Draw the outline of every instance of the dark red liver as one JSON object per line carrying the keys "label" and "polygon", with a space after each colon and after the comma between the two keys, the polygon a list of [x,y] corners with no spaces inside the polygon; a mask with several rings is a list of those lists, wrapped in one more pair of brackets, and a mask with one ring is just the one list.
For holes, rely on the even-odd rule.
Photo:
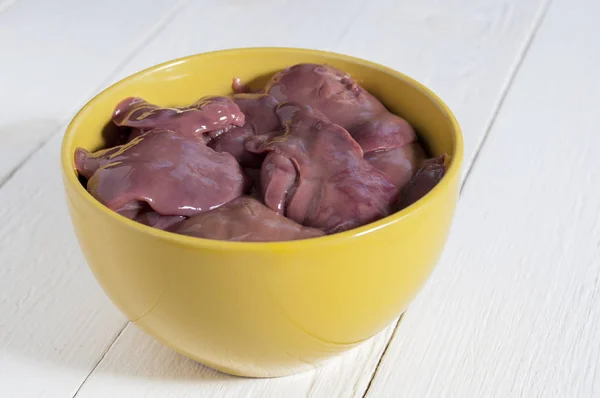
{"label": "dark red liver", "polygon": [[197,138],[189,138],[171,131],[153,130],[135,138],[126,144],[93,153],[79,148],[75,154],[75,166],[79,173],[88,179],[87,188],[91,194],[108,207],[118,212],[133,201],[144,201],[155,211],[162,215],[190,216],[213,209],[242,195],[248,187],[248,181],[240,166],[231,155],[214,151]]}
{"label": "dark red liver", "polygon": [[203,139],[206,143],[213,137],[235,126],[242,126],[245,119],[244,115],[237,105],[228,97],[216,96],[206,96],[189,106],[183,107],[159,107],[140,98],[131,97],[120,102],[115,109],[112,119],[117,126],[132,128],[131,139],[143,133],[154,129],[171,130],[190,138],[194,137]]}
{"label": "dark red liver", "polygon": [[362,150],[345,129],[333,123],[309,106],[289,103],[278,106],[277,113],[284,128],[280,133],[253,137],[246,142],[246,148],[255,153],[268,153],[261,169],[261,183],[264,200],[267,206],[301,224],[321,229],[328,233],[343,231],[370,222],[387,215],[397,196],[397,189],[387,176],[372,166],[364,159]]}
{"label": "dark red liver", "polygon": [[266,86],[266,91],[280,101],[291,101],[308,105],[320,111],[332,122],[345,128],[358,143],[365,153],[377,150],[386,150],[401,147],[414,141],[416,137],[414,130],[405,120],[389,112],[381,102],[358,84],[347,74],[327,65],[305,64],[298,64],[283,70],[276,74]]}
{"label": "dark red liver", "polygon": [[280,123],[275,111],[279,102],[272,96],[264,94],[235,94],[231,98],[245,116],[245,122],[243,126],[235,127],[213,139],[209,143],[210,147],[219,152],[227,152],[234,156],[239,163],[244,167],[251,168],[260,168],[263,160],[264,156],[252,153],[246,150],[244,146],[245,140],[256,135],[265,134],[280,129]]}
{"label": "dark red liver", "polygon": [[181,234],[203,238],[233,241],[249,241],[253,242],[278,241],[286,241],[310,238],[325,235],[320,230],[303,226],[272,211],[255,198],[246,196],[239,198],[212,211],[203,213],[190,218],[172,228],[173,232]]}

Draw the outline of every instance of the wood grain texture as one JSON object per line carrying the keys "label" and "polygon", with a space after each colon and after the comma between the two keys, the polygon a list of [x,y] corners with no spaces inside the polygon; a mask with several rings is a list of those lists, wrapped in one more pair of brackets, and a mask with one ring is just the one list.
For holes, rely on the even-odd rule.
{"label": "wood grain texture", "polygon": [[[101,291],[86,268],[69,225],[58,168],[59,134],[44,144],[52,129],[34,135],[51,121],[56,128],[97,89],[132,72],[178,56],[221,48],[266,45],[310,47],[344,52],[374,60],[406,72],[427,83],[445,98],[464,125],[468,160],[473,157],[523,47],[541,1],[480,1],[476,7],[468,0],[447,2],[428,0],[416,8],[408,2],[382,1],[375,6],[351,0],[342,8],[324,2],[228,1],[199,4],[194,2],[177,14],[146,15],[147,20],[127,18],[127,23],[114,23],[113,40],[107,40],[106,25],[98,26],[96,19],[120,18],[143,2],[97,2],[89,16],[78,2],[63,0],[26,13],[20,7],[38,2],[19,1],[0,16],[0,48],[16,60],[0,77],[15,102],[0,102],[2,113],[9,109],[11,117],[2,117],[17,138],[4,145],[0,151],[3,176],[42,143],[42,147],[0,188],[0,378],[0,397],[72,396],[121,331],[126,322]],[[77,396],[106,396],[108,392],[124,396],[183,396],[190,395],[237,396],[362,396],[391,331],[390,329],[322,369],[292,377],[272,380],[237,379],[213,372],[178,356],[128,325]],[[28,34],[19,22],[35,15],[44,28]],[[49,64],[49,72],[38,77],[30,70],[34,64]],[[3,38],[21,35],[33,38],[16,46]],[[112,48],[117,38],[137,37],[118,49]],[[39,32],[44,30],[56,39],[47,42]],[[95,40],[84,35],[87,31],[99,35]],[[52,15],[54,23],[44,20],[43,15]],[[151,8],[152,3],[145,1],[142,8]],[[21,53],[31,55],[29,59],[19,58]],[[21,94],[29,89],[31,96]]]}
{"label": "wood grain texture", "polygon": [[600,113],[600,82],[597,77],[600,60],[597,17],[600,13],[600,3],[593,0],[556,0],[552,5],[514,82],[461,198],[456,223],[445,254],[428,286],[405,315],[375,377],[368,396],[529,397],[600,397],[600,207]]}
{"label": "wood grain texture", "polygon": [[[534,21],[545,0],[448,0],[427,0],[416,3],[412,0],[345,1],[342,8],[336,2],[280,0],[261,0],[257,1],[227,0],[209,5],[191,3],[188,9],[177,16],[177,21],[164,29],[133,62],[123,67],[121,78],[153,64],[196,53],[228,48],[260,46],[282,46],[312,48],[344,53],[374,61],[406,73],[430,87],[449,104],[461,124],[465,137],[465,159],[468,167],[482,140],[495,112],[496,107],[525,48]],[[222,15],[227,17],[227,29],[223,29],[222,19],[208,17],[203,23],[203,32],[219,32],[212,35],[198,34],[198,15]],[[265,21],[255,25],[251,21]]]}
{"label": "wood grain texture", "polygon": [[216,398],[269,396],[280,397],[284,395],[289,398],[314,396],[325,397],[362,397],[368,383],[370,374],[376,366],[386,341],[389,339],[393,327],[389,327],[371,341],[333,360],[326,366],[294,376],[268,379],[254,379],[234,377],[217,372],[173,352],[169,349],[159,344],[139,330],[133,324],[129,324],[121,336],[90,378],[78,393],[77,397],[178,397],[212,397]]}
{"label": "wood grain texture", "polygon": [[[125,318],[110,305],[88,270],[69,226],[58,165],[58,139],[21,170],[0,191],[0,342],[0,397],[66,397],[74,393],[125,324]],[[157,1],[144,3],[148,6],[138,11],[140,3],[110,1],[89,3],[62,0],[58,1],[14,1],[0,13],[0,92],[0,135],[3,141],[0,147],[0,186],[10,171],[56,130],[78,102],[90,95],[119,64],[169,12],[173,5]],[[119,28],[109,28],[105,23],[111,19]],[[138,18],[130,20],[130,14],[136,14]]]}
{"label": "wood grain texture", "polygon": [[0,12],[0,50],[2,54],[0,65],[0,134],[4,142],[0,149],[0,184],[34,150],[65,123],[82,101],[95,94],[104,81],[120,68],[121,62],[161,28],[178,8],[179,2],[166,2],[158,0],[138,1],[126,1],[110,0],[99,2],[85,2],[74,0],[38,1],[30,0],[6,4],[6,12]]}
{"label": "wood grain texture", "polygon": [[86,266],[69,225],[59,170],[58,137],[52,144],[41,151],[0,190],[0,293],[0,397],[62,397],[72,395],[94,366],[126,321],[107,300]]}

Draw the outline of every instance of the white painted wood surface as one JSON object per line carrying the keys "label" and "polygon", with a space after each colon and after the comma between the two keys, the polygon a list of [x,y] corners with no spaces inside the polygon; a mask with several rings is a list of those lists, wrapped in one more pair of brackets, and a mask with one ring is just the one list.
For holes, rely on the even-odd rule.
{"label": "white painted wood surface", "polygon": [[[110,306],[88,271],[65,220],[64,196],[61,191],[56,148],[36,158],[38,166],[21,168],[8,182],[4,183],[24,160],[66,121],[79,102],[92,95],[106,78],[119,69],[119,64],[142,44],[148,35],[159,27],[174,5],[160,2],[145,2],[150,6],[138,13],[139,19],[132,20],[127,16],[135,13],[140,4],[112,1],[85,5],[77,1],[62,0],[53,2],[35,1],[4,2],[0,8],[0,122],[0,136],[4,142],[0,149],[0,271],[0,397],[72,396],[127,320]],[[111,30],[105,24],[111,18],[120,28]]]}
{"label": "white painted wood surface", "polygon": [[98,2],[85,2],[77,0],[64,0],[42,1],[19,0],[0,4],[0,135],[4,142],[0,149],[0,183],[40,145],[67,122],[82,101],[96,94],[112,77],[132,55],[171,21],[174,13],[179,10],[179,2],[167,2],[159,0],[129,1],[109,0]]}
{"label": "white painted wood surface", "polygon": [[501,109],[463,192],[454,229],[443,258],[426,289],[406,313],[385,355],[369,392],[369,397],[395,396],[506,397],[600,397],[600,112],[600,82],[597,77],[600,66],[599,27],[600,3],[596,1],[555,0],[538,32]]}
{"label": "white painted wood surface", "polygon": [[[0,132],[4,142],[0,154],[0,397],[274,396],[362,397],[368,389],[369,396],[482,396],[558,396],[573,385],[578,396],[597,396],[600,381],[594,385],[598,350],[598,304],[592,279],[598,276],[598,190],[575,196],[575,206],[560,206],[571,198],[569,193],[549,198],[554,176],[570,177],[572,188],[580,180],[598,185],[598,173],[591,169],[582,174],[566,173],[571,164],[533,159],[527,153],[552,161],[566,154],[580,167],[594,165],[592,148],[565,149],[569,126],[578,126],[582,136],[594,141],[591,101],[598,103],[598,86],[588,86],[585,104],[577,101],[600,62],[593,38],[600,36],[589,19],[599,11],[593,0],[579,2],[591,10],[571,15],[567,25],[549,18],[534,41],[522,74],[518,67],[547,5],[543,0],[377,1],[352,0],[340,5],[321,1],[232,0],[217,2],[106,1],[98,2],[19,0],[0,3]],[[395,326],[321,369],[291,377],[261,381],[224,376],[173,353],[126,323],[94,281],[79,252],[66,214],[58,166],[58,150],[65,121],[91,96],[105,86],[133,72],[171,58],[222,48],[269,45],[319,48],[361,56],[406,72],[429,85],[449,103],[463,125],[466,144],[466,170],[475,165],[459,208],[456,225],[445,256],[431,283],[403,318],[379,369],[377,365]],[[476,163],[472,163],[516,71],[517,82],[495,122],[493,131]],[[522,209],[507,185],[516,178],[514,190],[532,189],[531,202]],[[579,85],[548,84],[555,72],[577,73]],[[549,118],[555,103],[563,103],[561,124],[553,125]],[[537,86],[544,90],[544,108],[536,108],[532,93]],[[554,139],[530,149],[521,143],[540,141],[544,130]],[[562,3],[550,7],[550,16],[566,14]],[[507,155],[516,158],[506,168],[496,166]],[[563,378],[557,376],[567,358],[572,361]],[[578,17],[590,23],[580,33]],[[543,195],[548,202],[544,207],[533,199]],[[505,207],[522,215],[513,220]],[[581,123],[566,124],[572,114]],[[573,59],[557,57],[562,49]],[[552,57],[552,63],[540,61],[542,56]],[[551,232],[538,231],[548,223]],[[546,323],[557,330],[548,334]]]}

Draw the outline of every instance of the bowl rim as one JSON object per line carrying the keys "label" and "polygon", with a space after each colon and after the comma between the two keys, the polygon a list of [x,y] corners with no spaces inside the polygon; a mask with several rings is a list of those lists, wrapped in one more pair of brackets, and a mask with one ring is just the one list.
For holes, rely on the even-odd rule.
{"label": "bowl rim", "polygon": [[[461,129],[455,116],[446,104],[430,89],[416,80],[400,72],[374,62],[348,55],[328,51],[286,47],[248,47],[212,51],[185,56],[160,63],[130,75],[114,83],[97,94],[84,105],[74,116],[67,127],[61,145],[61,167],[64,180],[82,200],[91,205],[94,209],[121,224],[125,227],[138,233],[151,235],[157,238],[169,241],[175,245],[198,249],[209,249],[221,251],[268,251],[279,252],[340,243],[354,239],[392,225],[413,214],[424,211],[441,192],[450,188],[451,181],[460,177],[464,146]],[[78,122],[105,95],[120,86],[148,74],[199,58],[207,58],[226,53],[261,53],[273,51],[312,55],[317,54],[367,67],[403,80],[418,90],[440,108],[450,122],[452,128],[453,152],[450,156],[450,163],[443,178],[423,197],[408,207],[376,221],[339,233],[301,240],[265,242],[245,242],[216,240],[183,235],[150,227],[127,218],[106,207],[97,200],[83,187],[74,171],[73,155],[70,151]]]}

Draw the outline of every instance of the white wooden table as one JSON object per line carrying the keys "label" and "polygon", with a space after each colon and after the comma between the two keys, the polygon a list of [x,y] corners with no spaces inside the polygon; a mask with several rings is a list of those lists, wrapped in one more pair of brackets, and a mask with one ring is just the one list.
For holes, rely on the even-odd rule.
{"label": "white wooden table", "polygon": [[[114,0],[0,0],[0,293],[0,397],[365,397],[600,397],[600,0],[463,0],[311,1],[239,0],[204,1]],[[252,380],[222,375],[168,350],[129,324],[105,296],[87,268],[75,240],[65,208],[58,161],[59,146],[65,126],[76,110],[101,89],[139,69],[176,57],[216,49],[249,46],[290,46],[331,50],[370,59],[409,74],[433,88],[454,110],[464,130],[466,145],[464,183],[453,230],[443,256],[430,281],[400,321],[355,350],[319,369],[288,378]]]}

